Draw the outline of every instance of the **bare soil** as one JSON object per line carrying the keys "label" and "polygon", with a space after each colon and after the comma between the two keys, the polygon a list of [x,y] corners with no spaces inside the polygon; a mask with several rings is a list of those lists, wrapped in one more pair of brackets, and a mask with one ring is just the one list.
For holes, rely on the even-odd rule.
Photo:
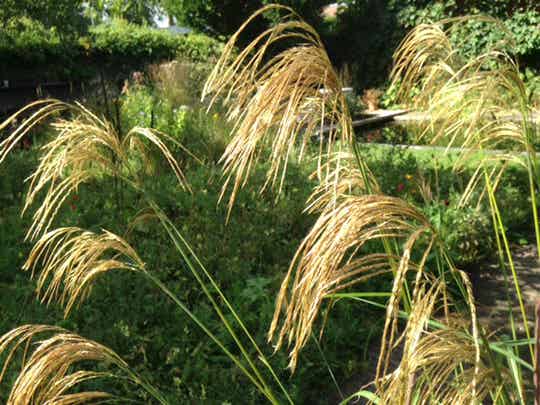
{"label": "bare soil", "polygon": [[[511,307],[519,334],[524,335],[524,327],[513,278],[509,269],[505,272],[500,269],[498,265],[490,264],[481,270],[479,277],[475,285],[475,295],[477,302],[479,321],[482,326],[491,332],[506,334],[510,334],[509,315],[509,307]],[[535,245],[516,246],[512,249],[515,267],[523,299],[531,333],[534,331],[534,309],[536,301],[540,298],[540,265]]]}

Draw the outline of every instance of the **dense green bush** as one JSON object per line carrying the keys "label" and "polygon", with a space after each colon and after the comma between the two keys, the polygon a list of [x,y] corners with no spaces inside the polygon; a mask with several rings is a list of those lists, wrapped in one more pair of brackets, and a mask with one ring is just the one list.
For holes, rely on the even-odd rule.
{"label": "dense green bush", "polygon": [[196,62],[205,62],[217,59],[221,54],[223,47],[223,43],[206,35],[200,34],[192,34],[182,37],[182,40],[176,43],[176,56],[179,58]]}
{"label": "dense green bush", "polygon": [[152,63],[179,58],[185,61],[198,62],[210,61],[218,57],[223,45],[218,41],[201,34],[177,35],[165,30],[160,30],[149,27],[136,25],[123,20],[115,19],[108,23],[91,28],[89,37],[80,39],[81,44],[87,48],[87,53],[95,65],[104,64],[125,72],[143,68]]}
{"label": "dense green bush", "polygon": [[53,28],[48,29],[42,24],[25,17],[11,19],[0,32],[0,52],[7,57],[17,57],[23,59],[30,57],[43,61],[48,57],[57,57],[62,54],[63,47],[62,40],[57,31]]}
{"label": "dense green bush", "polygon": [[[191,151],[199,160],[216,163],[219,159],[229,138],[229,127],[222,122],[222,117],[218,112],[208,115],[201,107],[175,104],[169,100],[157,89],[146,86],[139,86],[132,88],[129,94],[121,98],[121,115],[125,127],[133,127],[137,126],[154,128],[168,135]],[[176,151],[180,148],[173,146]]]}
{"label": "dense green bush", "polygon": [[[19,216],[25,186],[22,181],[34,167],[37,150],[15,152],[0,168],[0,218],[2,222],[0,253],[0,288],[10,294],[0,294],[0,334],[19,324],[28,322],[55,323],[107,344],[163,391],[171,403],[207,402],[214,403],[261,403],[259,395],[215,345],[181,313],[150,286],[125,273],[111,273],[97,284],[88,303],[63,322],[60,307],[54,304],[47,308],[36,303],[29,276],[18,271],[30,246],[20,245],[29,218]],[[184,161],[185,173],[195,193],[191,194],[179,188],[174,176],[163,173],[145,178],[153,197],[183,233],[259,341],[264,342],[274,308],[274,300],[281,280],[300,242],[314,221],[314,217],[302,213],[307,198],[315,183],[307,178],[311,168],[301,167],[292,161],[281,198],[270,192],[261,195],[257,190],[264,182],[267,168],[260,164],[253,176],[254,187],[240,192],[229,222],[225,224],[226,204],[218,204],[221,188],[220,169],[199,144],[222,144],[221,134],[211,130],[223,126],[220,116],[206,116],[206,125],[197,110],[185,110],[170,121],[156,116],[156,125],[168,128],[174,136],[202,158],[204,162]],[[377,310],[362,306],[336,305],[326,327],[327,332],[320,343],[324,347],[326,359],[340,381],[356,378],[364,373],[370,364],[368,345],[377,339],[381,326]],[[130,239],[149,268],[228,344],[231,338],[217,328],[213,313],[195,281],[190,277],[164,231],[154,220],[137,222],[131,229]],[[124,189],[120,203],[115,198],[115,185],[110,179],[81,186],[77,194],[69,197],[61,211],[57,224],[61,226],[75,224],[90,230],[123,228],[146,206],[134,190]],[[335,392],[324,361],[315,344],[311,343],[302,354],[302,364],[292,377],[285,368],[287,361],[285,352],[276,353],[273,360],[298,403],[325,403]],[[122,126],[126,129],[131,122],[145,124],[148,117],[137,116],[137,110],[152,105],[152,91],[141,88],[124,97]],[[367,289],[380,288],[379,281],[366,285]],[[0,400],[4,400],[7,390],[0,388]],[[358,337],[352,343],[349,338],[353,333]],[[121,392],[117,387],[110,387],[111,392]],[[169,109],[167,104],[157,108]],[[6,384],[15,376],[10,374]]]}
{"label": "dense green bush", "polygon": [[496,246],[492,236],[492,225],[489,213],[482,207],[475,208],[469,207],[459,207],[457,200],[452,198],[440,204],[430,206],[427,210],[431,220],[439,229],[440,235],[454,262],[459,268],[473,272],[478,272],[480,264],[487,259],[492,259]]}
{"label": "dense green bush", "polygon": [[[410,150],[400,147],[390,147],[373,144],[361,147],[360,152],[377,179],[384,193],[406,199],[424,211],[431,221],[438,229],[452,257],[458,265],[469,268],[478,268],[478,264],[488,259],[493,259],[492,254],[496,251],[495,242],[491,236],[492,228],[487,201],[474,208],[465,208],[459,205],[459,198],[477,167],[477,161],[473,159],[457,174],[453,168],[459,157],[454,153],[445,154],[440,150]],[[496,193],[499,203],[499,208],[505,213],[503,220],[510,234],[515,240],[526,239],[533,233],[533,224],[530,211],[530,199],[526,198],[528,188],[525,169],[517,165],[512,165],[505,170]],[[471,198],[476,199],[480,196],[475,194]]]}
{"label": "dense green bush", "polygon": [[[88,35],[79,38],[60,35],[55,28],[47,28],[37,21],[23,17],[11,19],[4,27],[0,27],[0,56],[4,62],[0,69],[3,76],[10,79],[17,78],[25,75],[24,79],[55,78],[74,80],[93,77],[101,70],[105,70],[110,77],[119,72],[124,73],[144,68],[147,64],[178,58],[195,62],[204,62],[217,58],[223,46],[219,41],[201,34],[176,35],[168,31],[129,23],[124,20],[115,19],[109,22],[91,28]],[[29,68],[21,74],[21,65]]]}
{"label": "dense green bush", "polygon": [[0,30],[0,56],[2,60],[0,67],[0,73],[7,79],[12,71],[19,73],[21,69],[27,69],[31,78],[43,77],[45,69],[50,69],[57,75],[65,74],[74,65],[74,59],[78,57],[80,51],[76,42],[72,37],[62,37],[55,28],[47,28],[39,22],[26,17],[10,19]]}
{"label": "dense green bush", "polygon": [[115,63],[122,62],[134,64],[134,60],[144,63],[169,59],[173,59],[178,56],[184,59],[198,62],[214,59],[220,55],[223,45],[218,41],[202,34],[177,35],[166,30],[155,29],[151,27],[138,25],[119,19],[115,19],[111,21],[91,28],[89,37],[81,39],[82,44],[88,43],[88,51],[94,58]]}
{"label": "dense green bush", "polygon": [[164,30],[159,30],[149,27],[132,24],[124,20],[114,19],[115,20],[90,28],[89,46],[88,50],[92,56],[105,62],[119,60],[117,61],[132,63],[131,59],[146,60],[150,59],[152,60],[169,59],[175,56],[176,52],[176,45],[180,38]]}

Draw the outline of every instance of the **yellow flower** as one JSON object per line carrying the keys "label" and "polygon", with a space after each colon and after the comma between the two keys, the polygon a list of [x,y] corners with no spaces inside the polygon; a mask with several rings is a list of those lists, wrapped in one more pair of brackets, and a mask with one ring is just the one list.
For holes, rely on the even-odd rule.
{"label": "yellow flower", "polygon": [[406,174],[405,177],[407,180],[412,180],[413,178],[414,177],[410,174]]}

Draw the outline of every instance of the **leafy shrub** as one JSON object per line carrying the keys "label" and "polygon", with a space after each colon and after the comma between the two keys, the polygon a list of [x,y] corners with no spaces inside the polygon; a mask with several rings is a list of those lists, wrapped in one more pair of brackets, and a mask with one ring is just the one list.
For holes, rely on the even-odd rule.
{"label": "leafy shrub", "polygon": [[[0,28],[0,53],[2,60],[0,72],[6,75],[8,71],[15,70],[16,72],[22,69],[32,70],[32,77],[43,75],[43,67],[52,69],[56,74],[69,71],[73,64],[73,60],[79,51],[76,42],[71,38],[61,37],[55,28],[47,28],[39,22],[26,17],[11,18],[5,26]],[[40,69],[36,71],[36,66],[40,66]]]}
{"label": "leafy shrub", "polygon": [[482,207],[478,208],[466,207],[459,207],[456,200],[445,200],[442,204],[430,206],[427,210],[430,218],[434,224],[438,225],[439,229],[440,235],[454,262],[458,267],[468,270],[478,266],[481,262],[491,257],[496,248],[492,235],[492,224],[489,212]]}
{"label": "leafy shrub", "polygon": [[183,37],[176,45],[176,56],[181,59],[188,60],[195,62],[210,62],[218,58],[221,54],[223,47],[223,43],[206,35],[200,34],[191,34]]}
{"label": "leafy shrub", "polygon": [[[229,135],[229,127],[222,122],[222,117],[217,111],[210,115],[198,106],[182,105],[175,104],[162,95],[160,89],[147,86],[135,86],[121,98],[121,113],[124,127],[140,126],[151,127],[169,135],[188,149],[200,160],[216,163],[223,152]],[[173,146],[174,151],[180,152],[180,149]]]}
{"label": "leafy shrub", "polygon": [[[73,35],[68,37],[60,35],[55,28],[47,28],[39,22],[25,17],[11,19],[5,26],[0,28],[0,55],[6,63],[2,65],[4,75],[17,75],[21,64],[32,68],[32,79],[36,76],[68,78],[72,80],[94,76],[106,66],[109,74],[140,69],[151,63],[174,59],[178,57],[185,61],[203,62],[217,58],[221,51],[223,45],[218,41],[202,34],[176,35],[168,31],[134,24],[118,19],[92,27],[87,36],[81,37],[77,40]],[[35,65],[40,65],[40,71],[36,72]]]}
{"label": "leafy shrub", "polygon": [[526,69],[523,73],[523,78],[526,84],[527,88],[528,98],[532,106],[537,109],[540,109],[540,73],[532,69]]}
{"label": "leafy shrub", "polygon": [[[44,60],[47,55],[52,56],[59,55],[62,48],[62,40],[54,28],[46,29],[43,24],[25,17],[21,17],[10,20],[1,32],[1,37],[0,48],[1,52],[9,54],[13,56],[24,58],[34,58],[37,60]],[[26,51],[19,53],[22,50]]]}
{"label": "leafy shrub", "polygon": [[136,25],[120,19],[114,19],[110,22],[90,28],[89,47],[88,51],[96,63],[107,63],[114,66],[125,65],[131,68],[144,66],[149,63],[173,59],[177,57],[187,61],[201,62],[215,59],[221,52],[222,44],[218,41],[201,34],[176,35],[166,30],[155,29],[147,26]]}
{"label": "leafy shrub", "polygon": [[134,63],[130,59],[135,59],[139,62],[141,61],[153,60],[170,59],[175,56],[178,39],[179,38],[165,30],[157,30],[150,27],[136,25],[120,19],[114,19],[110,22],[101,24],[90,29],[90,51],[94,58],[101,58],[105,61],[109,62],[118,61],[126,63]]}
{"label": "leafy shrub", "polygon": [[152,127],[161,130],[166,130],[169,122],[169,117],[164,117],[160,115],[158,119],[162,122],[166,122],[167,126],[161,125],[156,125],[154,121],[155,119],[157,101],[149,88],[144,86],[132,86],[128,93],[123,96],[122,101],[122,114],[123,122],[129,127],[139,126],[146,127]]}
{"label": "leafy shrub", "polygon": [[[461,194],[477,167],[478,160],[472,159],[457,176],[453,168],[456,162],[456,155],[451,153],[445,154],[441,151],[408,150],[403,148],[373,145],[366,145],[361,150],[362,156],[376,176],[383,191],[388,194],[404,198],[423,209],[432,221],[452,233],[455,227],[455,234],[450,236],[449,244],[456,260],[466,264],[484,260],[490,251],[495,251],[492,240],[488,237],[492,230],[490,217],[485,217],[484,213],[490,211],[486,201],[477,209],[457,207],[457,195]],[[530,199],[526,197],[528,192],[527,176],[522,166],[512,165],[505,170],[496,193],[499,207],[504,214],[503,221],[513,236],[530,235],[533,226],[530,208]],[[390,131],[390,135],[383,130],[382,135],[386,140],[388,136],[400,136],[398,142],[405,141],[410,134],[406,126],[403,132]],[[471,223],[459,220],[460,209]],[[485,245],[479,246],[475,254],[475,237]],[[482,240],[482,231],[487,236]],[[473,199],[480,196],[475,194]]]}

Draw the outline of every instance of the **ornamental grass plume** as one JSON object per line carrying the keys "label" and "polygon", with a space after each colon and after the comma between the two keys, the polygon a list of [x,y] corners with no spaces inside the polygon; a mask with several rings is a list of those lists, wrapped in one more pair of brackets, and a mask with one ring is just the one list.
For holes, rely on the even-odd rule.
{"label": "ornamental grass plume", "polygon": [[[329,152],[337,139],[348,143],[352,140],[353,132],[349,111],[342,90],[342,82],[332,65],[319,36],[313,28],[306,23],[290,8],[277,5],[269,5],[254,13],[228,41],[220,58],[208,79],[203,92],[203,98],[211,96],[210,105],[216,103],[219,96],[223,96],[223,102],[227,109],[227,119],[234,122],[233,137],[222,158],[226,178],[221,197],[232,183],[232,190],[229,203],[229,213],[239,189],[245,185],[251,171],[258,162],[266,158],[270,164],[264,189],[269,185],[277,185],[281,191],[289,159],[295,152],[301,160],[304,150],[317,132],[320,139],[319,164],[325,151]],[[272,10],[283,14],[277,23],[259,35],[244,49],[236,55],[235,47],[239,37],[248,25],[259,16]],[[265,156],[265,149],[270,148],[269,156]],[[288,47],[281,51],[284,44]],[[326,147],[322,146],[326,139]]]}
{"label": "ornamental grass plume", "polygon": [[[400,99],[414,108],[426,112],[429,118],[421,136],[432,143],[442,143],[448,147],[456,146],[461,148],[457,162],[462,165],[469,161],[473,153],[488,149],[489,156],[480,162],[459,203],[460,207],[470,202],[474,189],[480,188],[479,196],[488,202],[503,272],[509,271],[506,276],[512,279],[512,291],[507,292],[516,296],[527,339],[533,341],[518,274],[515,268],[506,228],[499,207],[496,192],[508,162],[516,162],[526,168],[531,212],[531,221],[534,225],[537,251],[540,252],[540,224],[537,200],[540,181],[540,166],[537,153],[538,128],[533,119],[534,111],[517,60],[512,54],[515,44],[513,36],[501,21],[486,17],[475,16],[447,19],[435,24],[419,25],[408,34],[394,55],[395,66],[392,72],[392,82],[394,86],[401,86]],[[459,30],[472,21],[479,21],[491,25],[504,35],[503,40],[489,45],[479,56],[466,57],[452,40],[453,30]],[[509,317],[513,338],[517,339],[512,312],[509,307]],[[487,164],[494,160],[499,160],[500,166],[494,169]],[[529,352],[534,359],[534,346],[529,342]]]}
{"label": "ornamental grass plume", "polygon": [[148,72],[152,82],[162,97],[173,106],[192,105],[193,97],[190,93],[187,85],[192,79],[190,73],[193,69],[193,65],[189,63],[177,61],[171,61],[169,62],[149,65]]}
{"label": "ornamental grass plume", "polygon": [[[433,230],[426,218],[416,209],[401,199],[380,195],[365,195],[363,196],[342,196],[339,202],[328,206],[322,213],[312,229],[299,247],[283,281],[277,298],[274,316],[269,332],[269,340],[276,338],[276,351],[284,344],[291,346],[289,367],[294,370],[297,362],[299,352],[306,343],[324,299],[330,295],[347,287],[386,273],[394,273],[393,289],[387,312],[384,341],[393,342],[396,331],[400,299],[405,283],[405,277],[409,270],[415,269],[418,278],[422,274],[425,260],[434,242]],[[391,252],[361,255],[362,249],[368,242],[392,238],[405,240],[402,256],[393,256]],[[428,246],[419,264],[410,263],[411,250],[417,241],[425,235],[429,238]]]}
{"label": "ornamental grass plume", "polygon": [[[394,54],[394,65],[391,75],[393,86],[399,89],[398,99],[416,110],[427,112],[429,119],[420,138],[426,138],[433,143],[443,142],[447,147],[456,146],[472,149],[498,149],[526,151],[531,147],[534,128],[531,118],[533,110],[529,103],[525,84],[521,78],[518,63],[507,51],[513,46],[513,36],[501,22],[492,18],[475,16],[449,19],[433,24],[422,24],[413,29],[405,38]],[[465,57],[451,40],[453,30],[461,28],[470,21],[478,21],[491,24],[502,33],[506,33],[504,40],[491,45],[478,57]]]}
{"label": "ornamental grass plume", "polygon": [[[482,403],[494,393],[501,393],[508,380],[508,376],[499,374],[492,364],[486,351],[482,351],[478,336],[474,331],[473,319],[454,313],[450,316],[437,319],[438,306],[443,305],[447,295],[444,282],[437,280],[432,283],[421,285],[405,325],[399,350],[395,347],[393,355],[401,357],[395,369],[379,376],[376,381],[376,391],[382,403],[387,404],[427,403],[456,404]],[[430,323],[437,325],[429,327]]]}
{"label": "ornamental grass plume", "polygon": [[[100,344],[71,333],[61,328],[45,325],[24,325],[13,330],[0,337],[0,353],[7,356],[0,377],[1,382],[18,349],[23,348],[22,368],[11,389],[7,404],[11,405],[50,404],[63,405],[116,400],[121,400],[110,393],[98,391],[88,391],[69,393],[85,382],[100,379],[126,381],[144,388],[150,392],[154,392],[153,388],[129,369],[129,367],[115,352]],[[91,363],[101,363],[116,371],[96,371],[76,370],[82,366],[87,366]],[[39,335],[54,334],[46,339],[38,341],[30,353],[31,342]]]}
{"label": "ornamental grass plume", "polygon": [[134,183],[142,173],[131,166],[130,159],[139,159],[146,163],[144,168],[151,169],[150,146],[155,147],[172,169],[183,189],[190,189],[179,165],[164,142],[176,142],[167,135],[151,129],[135,127],[123,135],[110,122],[97,116],[79,103],[69,104],[54,100],[45,100],[32,103],[8,119],[0,128],[5,127],[22,113],[39,108],[0,144],[0,163],[4,160],[12,148],[35,126],[50,117],[63,112],[70,112],[74,117],[68,120],[56,117],[52,125],[57,134],[42,147],[43,152],[37,170],[29,177],[30,185],[23,209],[23,213],[32,205],[40,193],[45,193],[42,203],[33,215],[33,220],[27,234],[27,239],[34,240],[48,231],[61,206],[72,193],[77,191],[80,185],[92,179],[107,176],[118,178],[126,178]]}
{"label": "ornamental grass plume", "polygon": [[[321,167],[322,171],[328,174],[324,177],[314,189],[307,202],[305,211],[312,213],[321,212],[326,208],[335,204],[343,198],[352,195],[361,195],[373,193],[380,193],[380,188],[375,178],[365,163],[356,159],[354,154],[346,152],[338,152],[330,155],[326,162]],[[314,172],[311,177],[316,178],[318,173]]]}
{"label": "ornamental grass plume", "polygon": [[37,241],[24,264],[23,269],[32,271],[32,278],[41,269],[37,278],[37,294],[41,301],[48,304],[54,300],[58,300],[65,309],[66,318],[75,304],[82,303],[88,296],[97,277],[112,270],[124,270],[140,272],[145,271],[144,263],[133,248],[123,239],[113,233],[104,230],[100,235],[74,227],[57,228],[45,234]]}
{"label": "ornamental grass plume", "polygon": [[[468,276],[448,263],[449,273],[461,284],[466,313],[456,312],[452,293],[448,291],[447,276],[428,271],[426,264],[429,255],[441,255],[441,247],[435,231],[425,216],[406,202],[398,198],[379,195],[342,195],[337,203],[328,205],[321,213],[316,223],[299,248],[283,281],[277,300],[275,312],[268,338],[276,341],[276,350],[283,346],[289,347],[290,367],[294,372],[300,351],[307,342],[325,299],[348,287],[385,274],[393,275],[392,288],[387,305],[376,376],[374,382],[380,403],[389,404],[404,404],[419,399],[421,403],[452,403],[465,404],[485,398],[506,383],[492,366],[481,358],[481,341],[477,323],[475,302]],[[391,240],[402,242],[400,255],[389,253],[363,253],[363,248],[374,241],[387,242]],[[417,253],[418,261],[414,262],[411,258],[413,251]],[[481,380],[497,374],[497,379]],[[463,319],[456,328],[456,318]],[[406,319],[403,323],[398,322],[404,315]],[[401,307],[408,307],[404,313]]]}

